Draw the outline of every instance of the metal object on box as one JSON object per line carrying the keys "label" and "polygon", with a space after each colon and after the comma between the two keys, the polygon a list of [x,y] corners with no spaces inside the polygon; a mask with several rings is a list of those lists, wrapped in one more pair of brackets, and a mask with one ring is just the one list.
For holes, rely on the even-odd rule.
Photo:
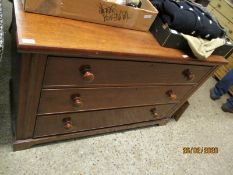
{"label": "metal object on box", "polygon": [[[180,33],[175,30],[170,29],[166,23],[165,25],[160,17],[157,17],[152,26],[150,30],[151,32],[160,44],[160,45],[165,47],[178,49],[186,51],[187,53],[191,53],[191,50],[187,42]],[[229,42],[226,43],[226,44],[214,50],[213,55],[218,55],[223,56],[226,58],[231,55],[231,54],[233,51],[233,44]]]}

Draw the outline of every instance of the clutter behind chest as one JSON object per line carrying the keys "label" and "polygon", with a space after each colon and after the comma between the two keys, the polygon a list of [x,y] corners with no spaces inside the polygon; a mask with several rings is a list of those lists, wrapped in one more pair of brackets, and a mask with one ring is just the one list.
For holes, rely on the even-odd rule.
{"label": "clutter behind chest", "polygon": [[42,14],[68,18],[103,24],[108,25],[136,30],[146,31],[150,30],[153,35],[163,47],[169,47],[183,50],[189,53],[193,53],[198,59],[206,59],[212,54],[228,57],[233,51],[232,43],[226,40],[226,32],[205,8],[195,3],[189,1],[167,0],[36,0],[22,0],[25,11]]}
{"label": "clutter behind chest", "polygon": [[[167,24],[163,23],[162,19],[159,17],[158,17],[153,24],[150,30],[151,30],[151,32],[160,44],[161,46],[171,48],[179,49],[188,52],[186,53],[190,53],[192,52],[189,46],[187,41],[185,39],[180,33],[175,30],[171,29]],[[223,45],[215,49],[212,54],[214,55],[218,55],[222,56],[226,58],[230,56],[232,54],[233,50],[233,46],[231,42],[227,41],[225,41],[227,42]]]}
{"label": "clutter behind chest", "polygon": [[200,5],[189,1],[162,0],[152,0],[153,5],[156,6],[159,12],[158,16],[152,26],[151,31],[156,38],[162,46],[166,47],[170,47],[180,49],[187,51],[191,51],[197,58],[202,59],[207,59],[211,54],[220,55],[226,57],[230,55],[232,51],[232,44],[228,41],[227,36],[227,31],[218,22],[207,10],[207,9]]}

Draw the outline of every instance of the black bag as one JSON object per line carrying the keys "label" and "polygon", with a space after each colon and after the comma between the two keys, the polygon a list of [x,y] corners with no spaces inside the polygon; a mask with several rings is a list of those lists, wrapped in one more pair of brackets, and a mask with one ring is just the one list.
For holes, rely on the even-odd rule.
{"label": "black bag", "polygon": [[164,23],[167,23],[170,28],[178,31],[178,32],[190,35],[197,37],[202,37],[200,38],[211,40],[211,39],[221,37],[219,38],[225,37],[226,34],[224,30],[212,17],[208,12],[204,10],[204,7],[195,4],[187,1],[180,1],[178,2],[174,0],[151,0],[152,4],[157,8],[159,12],[159,16],[161,17]]}

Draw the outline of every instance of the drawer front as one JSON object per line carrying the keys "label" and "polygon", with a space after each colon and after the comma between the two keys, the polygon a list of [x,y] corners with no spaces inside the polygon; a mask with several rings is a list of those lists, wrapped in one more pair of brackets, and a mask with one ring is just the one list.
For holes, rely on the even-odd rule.
{"label": "drawer front", "polygon": [[152,86],[148,87],[122,87],[117,88],[113,87],[99,88],[83,88],[61,89],[55,89],[43,90],[41,96],[38,114],[44,114],[74,112],[92,110],[108,109],[113,108],[118,108],[136,106],[150,105],[159,104],[176,103],[180,100],[191,90],[193,86]]}
{"label": "drawer front", "polygon": [[37,117],[34,135],[34,137],[39,137],[53,135],[84,131],[111,127],[131,124],[143,122],[148,121],[152,121],[160,119],[167,117],[169,117],[165,115],[174,107],[174,104],[170,104],[166,105],[161,105],[141,107],[127,108],[120,109],[104,110],[98,111],[86,112],[67,114],[56,115],[40,116]]}
{"label": "drawer front", "polygon": [[48,60],[45,76],[44,83],[44,88],[50,88],[58,86],[69,87],[79,87],[102,86],[108,86],[140,84],[168,84],[175,83],[173,84],[182,83],[197,83],[206,73],[210,71],[211,67],[205,66],[186,65],[176,64],[144,62],[122,61],[105,60],[97,59],[66,58],[56,57],[50,57]]}

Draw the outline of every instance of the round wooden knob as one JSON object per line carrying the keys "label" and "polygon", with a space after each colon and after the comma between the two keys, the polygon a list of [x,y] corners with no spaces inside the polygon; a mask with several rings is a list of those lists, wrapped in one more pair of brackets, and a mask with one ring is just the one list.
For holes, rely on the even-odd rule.
{"label": "round wooden knob", "polygon": [[177,95],[172,91],[174,90],[171,90],[167,91],[167,93],[170,99],[172,100],[176,100],[177,99]]}
{"label": "round wooden knob", "polygon": [[83,77],[84,80],[88,82],[92,82],[95,78],[94,74],[89,71],[85,71],[87,72],[84,72]]}
{"label": "round wooden knob", "polygon": [[73,126],[71,120],[71,118],[66,118],[64,119],[63,120],[64,124],[64,128],[68,130],[72,128]]}
{"label": "round wooden knob", "polygon": [[159,115],[156,108],[152,108],[154,109],[151,109],[151,112],[154,117],[157,118],[159,117]]}
{"label": "round wooden knob", "polygon": [[82,106],[83,103],[80,96],[74,95],[72,96],[73,104],[78,107]]}
{"label": "round wooden knob", "polygon": [[192,73],[190,69],[186,69],[183,73],[184,75],[187,79],[187,80],[191,81],[195,79],[195,74]]}

